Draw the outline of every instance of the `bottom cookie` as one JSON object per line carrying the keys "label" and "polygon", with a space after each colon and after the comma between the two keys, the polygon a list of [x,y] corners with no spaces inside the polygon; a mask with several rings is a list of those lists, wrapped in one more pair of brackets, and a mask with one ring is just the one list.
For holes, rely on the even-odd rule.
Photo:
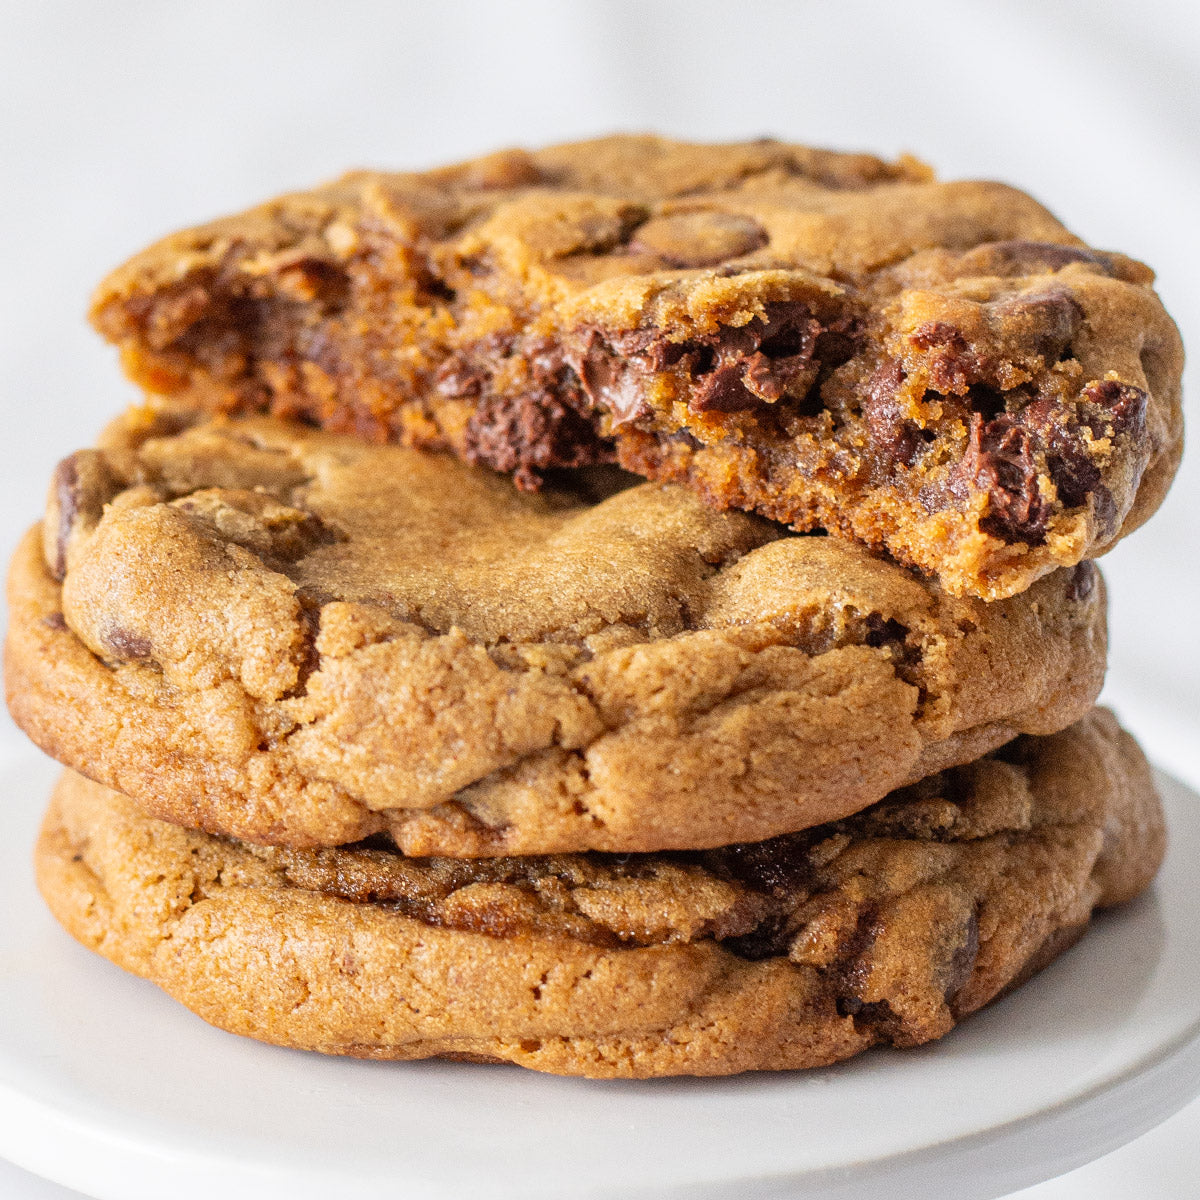
{"label": "bottom cookie", "polygon": [[1143,755],[1108,712],[1099,709],[1061,735],[1022,738],[976,762],[935,775],[848,819],[765,842],[697,852],[492,859],[410,859],[371,843],[317,851],[255,846],[193,832],[145,816],[124,796],[67,772],[56,789],[35,853],[39,885],[56,918],[82,943],[160,986],[209,1022],[233,1032],[288,1046],[365,1057],[411,1059],[434,1056],[511,1061],[540,1071],[595,1077],[706,1075],[824,1065],[883,1042],[909,1047],[941,1036],[963,1017],[1041,968],[1083,932],[1094,907],[1126,901],[1150,883],[1165,848],[1161,812]]}

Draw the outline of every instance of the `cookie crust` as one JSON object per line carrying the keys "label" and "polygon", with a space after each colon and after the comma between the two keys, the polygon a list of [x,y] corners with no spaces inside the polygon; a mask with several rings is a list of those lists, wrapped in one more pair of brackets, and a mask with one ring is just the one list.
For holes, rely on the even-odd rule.
{"label": "cookie crust", "polygon": [[95,294],[93,323],[120,348],[126,371],[147,389],[213,411],[271,410],[373,438],[444,448],[537,486],[547,469],[613,460],[648,477],[685,483],[718,506],[750,509],[803,530],[822,526],[938,576],[947,591],[993,599],[1015,593],[1049,570],[1097,556],[1147,518],[1159,504],[1180,459],[1182,351],[1177,331],[1152,290],[1150,269],[1120,254],[1092,250],[1028,195],[995,182],[938,182],[924,164],[826,152],[773,141],[713,146],[625,135],[531,152],[513,151],[421,174],[364,172],[165,239],[114,272]]}
{"label": "cookie crust", "polygon": [[601,1077],[720,1074],[824,1065],[883,1041],[906,1047],[929,1041],[1048,961],[1083,931],[1094,906],[1123,902],[1149,884],[1164,851],[1161,814],[1144,759],[1108,713],[1097,712],[1067,732],[1043,739],[1024,738],[989,758],[935,777],[843,822],[772,842],[692,854],[416,861],[364,846],[310,852],[249,846],[154,821],[122,796],[68,773],[59,784],[35,856],[40,887],[56,918],[83,944],[158,985],[207,1020],[241,1035],[327,1053],[406,1059],[438,1055],[515,1062],[541,1071]]}
{"label": "cookie crust", "polygon": [[685,489],[645,483],[596,499],[577,490],[521,494],[506,480],[445,458],[259,418],[192,424],[136,411],[113,427],[100,450],[73,455],[57,473],[46,523],[23,543],[12,566],[6,674],[10,711],[35,742],[68,765],[133,797],[158,817],[261,842],[331,846],[386,831],[406,853],[460,856],[692,848],[756,840],[844,816],[931,772],[975,757],[1021,732],[1053,733],[1087,712],[1102,684],[1105,648],[1103,583],[1090,563],[1042,579],[1026,594],[993,604],[945,596],[936,586],[838,539],[794,536],[749,514],[711,511]]}

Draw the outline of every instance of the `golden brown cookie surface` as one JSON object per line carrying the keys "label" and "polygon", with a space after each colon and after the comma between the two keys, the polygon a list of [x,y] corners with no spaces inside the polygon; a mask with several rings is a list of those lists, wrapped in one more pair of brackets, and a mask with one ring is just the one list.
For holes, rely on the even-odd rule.
{"label": "golden brown cookie surface", "polygon": [[1163,853],[1161,812],[1141,753],[1107,713],[1099,710],[1069,730],[1047,738],[1024,738],[980,761],[933,777],[848,820],[765,843],[683,854],[416,861],[366,846],[314,851],[254,847],[156,822],[120,795],[68,773],[60,784],[36,852],[40,888],[58,919],[84,944],[153,981],[215,1025],[264,1040],[328,1052],[390,1059],[444,1055],[502,1059],[545,1071],[601,1077],[725,1073],[822,1065],[883,1042],[912,1046],[935,1038],[1073,941],[1096,906],[1123,902],[1149,884]]}
{"label": "golden brown cookie surface", "polygon": [[576,491],[517,492],[507,480],[442,457],[258,418],[180,426],[135,412],[113,427],[102,450],[77,453],[58,470],[42,538],[29,537],[13,563],[7,673],[11,711],[34,740],[65,763],[132,796],[157,815],[217,833],[295,845],[339,844],[387,830],[407,853],[471,856],[582,850],[641,851],[721,845],[791,831],[857,811],[898,786],[985,752],[1020,732],[1051,733],[1086,713],[1101,685],[1105,650],[1103,586],[1090,563],[1043,578],[1026,594],[993,604],[952,598],[900,568],[838,539],[795,536],[748,514],[712,511],[684,488],[644,483],[599,498]]}
{"label": "golden brown cookie surface", "polygon": [[802,529],[821,526],[936,574],[950,592],[996,598],[1015,593],[1049,570],[1097,555],[1153,513],[1171,481],[1181,448],[1179,335],[1151,289],[1152,272],[1130,258],[1090,249],[1026,194],[993,182],[939,182],[914,159],[891,163],[771,141],[708,147],[651,137],[615,137],[534,152],[513,151],[423,174],[361,173],[164,240],[113,274],[97,292],[92,317],[143,386],[211,410],[272,410],[374,438],[445,447],[532,485],[551,468],[613,460],[648,477],[684,482],[718,505],[750,509]]}

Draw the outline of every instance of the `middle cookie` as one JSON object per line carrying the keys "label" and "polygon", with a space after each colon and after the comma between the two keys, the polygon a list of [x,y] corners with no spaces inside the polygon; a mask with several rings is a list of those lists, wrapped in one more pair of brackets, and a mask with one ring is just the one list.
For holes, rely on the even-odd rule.
{"label": "middle cookie", "polygon": [[976,757],[1020,733],[1051,734],[1083,716],[1101,687],[1105,650],[1103,585],[1090,563],[1048,575],[1023,594],[992,604],[946,596],[932,584],[845,541],[796,534],[747,514],[711,511],[685,489],[587,474],[530,496],[504,479],[437,456],[325,434],[267,418],[209,421],[137,410],[59,467],[42,536],[27,537],[13,564],[7,678],[12,713],[34,740],[69,766],[130,795],[154,815],[211,832],[306,848],[389,834],[406,855],[469,856],[703,848],[767,838],[849,815],[903,785]]}

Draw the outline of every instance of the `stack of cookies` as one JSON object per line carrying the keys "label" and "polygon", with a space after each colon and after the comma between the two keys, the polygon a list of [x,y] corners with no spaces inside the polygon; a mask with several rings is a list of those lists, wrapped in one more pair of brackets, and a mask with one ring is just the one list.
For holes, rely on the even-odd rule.
{"label": "stack of cookies", "polygon": [[1091,560],[1153,513],[1181,453],[1180,341],[1140,262],[1088,248],[1024,193],[993,183],[938,183],[925,166],[762,141],[722,147],[619,136],[408,175],[363,173],[164,240],[103,283],[92,316],[149,398],[57,468],[44,521],[20,546],[10,576],[7,701],[28,735],[66,766],[36,849],[42,894],[70,934],[225,1029],[284,1045],[377,1058],[455,1057],[596,1077],[708,1074],[829,1064],[877,1043],[922,1044],[1038,970],[1083,933],[1092,912],[1145,889],[1164,852],[1162,816],[1141,751],[1095,703],[1105,668],[1105,587]]}

